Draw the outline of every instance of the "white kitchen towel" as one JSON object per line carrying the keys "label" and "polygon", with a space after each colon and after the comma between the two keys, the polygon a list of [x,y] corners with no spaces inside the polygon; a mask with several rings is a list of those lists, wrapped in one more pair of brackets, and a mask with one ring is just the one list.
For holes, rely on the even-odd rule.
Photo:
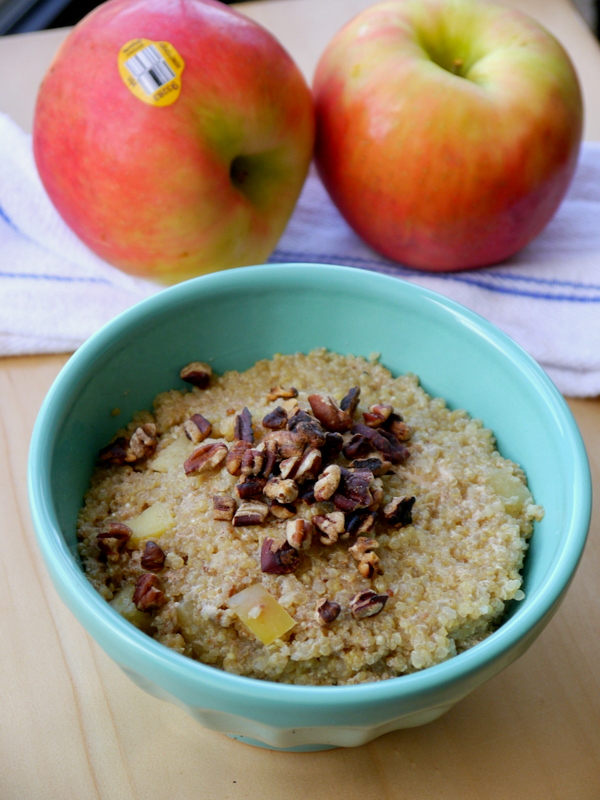
{"label": "white kitchen towel", "polygon": [[[437,291],[460,302],[490,320],[516,340],[540,363],[563,393],[572,396],[594,396],[600,394],[600,144],[585,143],[575,179],[556,216],[538,238],[509,261],[487,268],[435,275],[412,270],[383,258],[362,242],[347,225],[329,199],[314,169],[310,174],[290,222],[270,260],[274,263],[302,261],[340,264],[393,275]],[[31,149],[31,139],[9,117],[0,114],[0,355],[63,352],[72,351],[104,323],[129,306],[160,289],[156,284],[126,275],[100,260],[68,229],[50,203],[37,176]]]}

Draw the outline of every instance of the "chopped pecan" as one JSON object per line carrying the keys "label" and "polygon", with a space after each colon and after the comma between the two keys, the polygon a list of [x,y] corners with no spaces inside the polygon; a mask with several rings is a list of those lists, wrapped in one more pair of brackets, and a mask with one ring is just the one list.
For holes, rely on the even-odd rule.
{"label": "chopped pecan", "polygon": [[375,404],[370,406],[368,411],[363,413],[364,423],[370,427],[375,428],[382,426],[389,418],[394,411],[393,406],[386,404]]}
{"label": "chopped pecan", "polygon": [[241,468],[241,473],[246,476],[259,475],[262,471],[265,459],[264,453],[265,452],[252,448],[245,451],[242,457]]}
{"label": "chopped pecan", "polygon": [[323,534],[320,538],[320,542],[324,545],[329,546],[336,543],[340,535],[344,532],[345,526],[345,515],[341,512],[332,512],[325,515],[317,515],[312,518],[312,521],[319,530]]}
{"label": "chopped pecan", "polygon": [[213,519],[216,520],[230,521],[232,520],[237,507],[236,501],[233,497],[226,495],[216,495],[212,497],[213,505]]}
{"label": "chopped pecan", "polygon": [[292,456],[294,457],[287,458],[280,462],[279,467],[281,477],[285,479],[289,478],[293,478],[298,467],[302,459],[302,456]]}
{"label": "chopped pecan", "polygon": [[329,431],[342,433],[351,429],[353,425],[352,415],[341,409],[331,397],[324,397],[318,394],[308,396],[308,401],[315,416],[324,427]]}
{"label": "chopped pecan", "polygon": [[270,510],[271,514],[278,519],[285,520],[289,519],[295,516],[297,512],[296,506],[292,503],[280,503],[275,500],[271,502]]}
{"label": "chopped pecan", "polygon": [[288,390],[281,386],[277,386],[272,388],[267,396],[267,402],[271,402],[278,399],[287,399],[294,398],[298,396],[298,390],[294,387],[290,387]]}
{"label": "chopped pecan", "polygon": [[219,442],[215,442],[204,445],[196,449],[188,459],[184,463],[184,468],[186,475],[193,474],[215,468],[226,458],[228,451],[227,446],[223,443]]}
{"label": "chopped pecan", "polygon": [[342,400],[340,404],[341,410],[345,411],[352,416],[357,408],[360,396],[360,387],[356,386],[351,388]]}
{"label": "chopped pecan", "polygon": [[117,561],[120,553],[124,551],[127,542],[132,534],[132,530],[128,526],[123,523],[117,522],[110,522],[106,530],[97,535],[96,539],[97,545],[101,552],[106,556],[109,561]]}
{"label": "chopped pecan", "polygon": [[264,493],[266,497],[282,504],[291,503],[298,497],[298,487],[294,480],[290,479],[285,479],[277,477],[273,477],[269,479],[264,487]]}
{"label": "chopped pecan", "polygon": [[279,542],[274,541],[272,538],[266,537],[263,541],[261,549],[261,570],[266,573],[273,574],[289,574],[295,571],[298,567],[300,563],[300,555],[297,549],[290,545],[287,541]]}
{"label": "chopped pecan", "polygon": [[267,482],[265,478],[254,476],[245,476],[243,480],[234,487],[240,499],[246,499],[261,495]]}
{"label": "chopped pecan", "polygon": [[252,424],[252,417],[248,408],[244,406],[244,410],[235,416],[234,434],[235,440],[242,440],[251,444],[254,444],[254,436]]}
{"label": "chopped pecan", "polygon": [[302,484],[299,490],[299,499],[309,505],[315,504],[316,500],[314,494],[314,489],[315,481],[307,481],[303,484]]}
{"label": "chopped pecan", "polygon": [[392,413],[388,419],[385,425],[386,430],[393,434],[400,442],[407,442],[412,436],[413,432],[413,428],[404,422],[402,416],[396,413]]}
{"label": "chopped pecan", "polygon": [[367,617],[374,616],[382,611],[386,604],[389,598],[388,594],[380,595],[376,594],[373,590],[366,590],[358,593],[351,598],[349,602],[351,611],[355,619],[362,619]]}
{"label": "chopped pecan", "polygon": [[241,526],[262,524],[265,520],[269,511],[268,505],[258,501],[252,501],[250,502],[242,502],[233,516],[233,525],[237,527]]}
{"label": "chopped pecan", "polygon": [[133,598],[133,602],[138,610],[145,611],[160,608],[166,601],[165,595],[160,588],[160,582],[157,576],[147,571],[139,577],[136,583]]}
{"label": "chopped pecan", "polygon": [[358,510],[348,515],[346,521],[346,532],[352,536],[368,533],[373,530],[377,517],[377,512],[366,509]]}
{"label": "chopped pecan", "polygon": [[126,459],[127,462],[132,462],[140,460],[149,456],[154,452],[158,443],[156,425],[153,423],[147,423],[136,428],[129,441],[128,453]]}
{"label": "chopped pecan", "polygon": [[[348,508],[342,510],[355,510],[358,508],[367,508],[373,501],[373,497],[369,489],[374,477],[370,470],[359,470],[351,471],[342,467],[340,487],[337,494],[342,495],[348,500],[354,502],[354,508]],[[335,495],[333,502],[337,505]]]}
{"label": "chopped pecan", "polygon": [[343,448],[343,454],[348,460],[352,460],[368,454],[373,449],[369,440],[363,434],[354,434],[348,443]]}
{"label": "chopped pecan", "polygon": [[105,447],[99,451],[99,462],[116,465],[122,465],[127,463],[129,440],[125,437],[118,437]]}
{"label": "chopped pecan", "polygon": [[386,521],[395,527],[403,527],[412,523],[412,509],[416,499],[414,496],[400,496],[392,499],[383,509],[383,514]]}
{"label": "chopped pecan", "polygon": [[275,442],[277,449],[278,456],[283,459],[291,458],[297,456],[301,456],[304,450],[304,441],[302,437],[294,432],[289,430],[282,430],[269,432],[265,437],[265,442]]}
{"label": "chopped pecan", "polygon": [[375,574],[381,574],[383,571],[381,567],[379,557],[373,552],[367,552],[360,560],[357,566],[359,572],[363,577],[371,579]]}
{"label": "chopped pecan", "polygon": [[212,373],[212,368],[204,362],[192,362],[181,369],[180,376],[183,380],[201,389],[205,389],[208,387]]}
{"label": "chopped pecan", "polygon": [[238,440],[233,443],[227,455],[225,461],[225,465],[228,472],[233,475],[236,475],[240,474],[243,457],[247,450],[252,448],[251,444],[242,440]]}
{"label": "chopped pecan", "polygon": [[359,434],[368,439],[373,448],[381,452],[383,456],[393,464],[403,463],[407,459],[409,452],[407,448],[397,440],[394,435],[384,430],[371,428],[367,425],[360,424],[356,424],[353,429],[353,434]]}
{"label": "chopped pecan", "polygon": [[286,539],[289,544],[297,550],[306,549],[311,545],[314,529],[311,521],[300,518],[287,520],[286,529]]}
{"label": "chopped pecan", "polygon": [[344,446],[344,438],[340,433],[334,432],[326,432],[326,440],[324,445],[320,448],[323,456],[324,461],[333,460],[342,450]]}
{"label": "chopped pecan", "polygon": [[315,613],[315,617],[320,624],[325,625],[330,624],[336,620],[341,611],[341,606],[336,602],[323,598],[317,602]]}
{"label": "chopped pecan", "polygon": [[154,542],[150,541],[146,541],[144,552],[141,557],[141,566],[148,571],[158,571],[162,569],[165,563],[165,554],[161,547]]}
{"label": "chopped pecan", "polygon": [[212,424],[204,417],[198,413],[193,415],[183,423],[183,429],[187,438],[195,444],[198,444],[208,437],[212,431]]}
{"label": "chopped pecan", "polygon": [[389,461],[383,460],[375,456],[364,459],[359,459],[355,460],[349,465],[349,469],[357,470],[366,469],[371,471],[376,476],[386,475],[392,467],[392,463]]}
{"label": "chopped pecan", "polygon": [[297,483],[303,483],[307,481],[312,481],[316,479],[320,472],[322,467],[322,456],[320,450],[313,448],[309,448],[303,455],[298,465],[295,470],[294,477]]}
{"label": "chopped pecan", "polygon": [[351,555],[359,562],[365,554],[379,547],[379,543],[375,539],[363,537],[362,536],[357,539],[355,544],[348,549]]}
{"label": "chopped pecan", "polygon": [[336,491],[339,485],[341,478],[341,468],[336,464],[330,464],[321,474],[315,484],[314,489],[315,500],[320,502],[330,499]]}
{"label": "chopped pecan", "polygon": [[269,478],[273,471],[277,462],[277,443],[271,440],[261,442],[261,446],[259,446],[264,454],[264,461],[261,473],[261,477]]}
{"label": "chopped pecan", "polygon": [[326,433],[319,421],[302,409],[298,409],[288,420],[288,430],[296,434],[302,442],[304,444],[317,449],[323,446],[326,441]]}
{"label": "chopped pecan", "polygon": [[285,409],[278,405],[274,410],[270,412],[263,418],[262,423],[264,427],[273,430],[281,430],[287,427],[288,415]]}

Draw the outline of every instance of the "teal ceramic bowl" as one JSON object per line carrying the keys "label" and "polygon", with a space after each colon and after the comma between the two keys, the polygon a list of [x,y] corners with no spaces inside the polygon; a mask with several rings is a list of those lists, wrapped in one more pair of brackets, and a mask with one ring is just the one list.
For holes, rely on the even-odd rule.
{"label": "teal ceramic bowl", "polygon": [[[588,530],[591,502],[590,474],[582,439],[565,402],[545,374],[521,348],[488,322],[445,298],[397,279],[358,270],[317,264],[271,265],[216,273],[170,288],[130,309],[99,331],[74,354],[57,378],[40,411],[31,444],[29,479],[31,509],[41,551],[58,593],[82,625],[134,682],[155,696],[181,706],[207,728],[267,747],[302,750],[360,745],[384,733],[434,720],[525,652],[556,611],[578,566]],[[77,556],[75,530],[77,514],[99,449],[113,436],[117,424],[110,411],[118,406],[125,421],[137,410],[149,407],[157,392],[185,386],[177,374],[181,365],[197,359],[210,360],[215,370],[244,369],[276,352],[306,352],[321,345],[337,352],[368,356],[375,351],[394,373],[415,372],[429,393],[446,398],[450,406],[464,408],[494,430],[501,453],[524,466],[536,501],[545,507],[545,518],[535,528],[525,566],[525,600],[514,604],[500,628],[482,643],[448,661],[418,673],[376,683],[342,687],[310,687],[285,685],[236,676],[188,659],[155,642],[124,620],[97,594],[84,577]]]}

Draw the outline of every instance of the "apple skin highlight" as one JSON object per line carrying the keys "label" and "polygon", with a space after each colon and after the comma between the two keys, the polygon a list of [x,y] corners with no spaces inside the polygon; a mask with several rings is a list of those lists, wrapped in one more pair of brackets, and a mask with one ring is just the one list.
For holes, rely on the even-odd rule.
{"label": "apple skin highlight", "polygon": [[466,0],[390,0],[364,10],[332,39],[318,64],[313,85],[317,119],[316,163],[326,188],[346,220],[369,245],[391,259],[426,271],[452,271],[497,263],[516,253],[542,231],[560,204],[575,170],[582,135],[583,105],[577,76],[566,52],[550,34],[526,15],[497,5]]}
{"label": "apple skin highlight", "polygon": [[[46,75],[38,97],[34,125],[34,153],[40,177],[54,205],[71,229],[101,258],[127,272],[168,284],[216,270],[265,262],[277,242],[294,207],[308,171],[314,143],[314,114],[311,92],[293,60],[267,30],[215,0],[109,0],[81,21],[63,44]],[[119,73],[117,62],[120,47],[138,38],[171,44],[184,61],[180,94],[170,106],[152,105],[134,96]]]}

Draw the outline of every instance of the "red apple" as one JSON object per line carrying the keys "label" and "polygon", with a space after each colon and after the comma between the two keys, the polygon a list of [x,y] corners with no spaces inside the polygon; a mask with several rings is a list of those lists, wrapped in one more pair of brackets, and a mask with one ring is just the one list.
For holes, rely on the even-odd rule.
{"label": "red apple", "polygon": [[544,228],[556,210],[570,182],[576,164],[582,131],[582,98],[575,71],[564,49],[544,28],[524,14],[494,4],[468,0],[391,0],[372,6],[356,17],[334,37],[320,59],[314,81],[317,122],[316,160],[324,184],[346,220],[364,240],[387,257],[424,270],[445,271],[476,267],[501,261],[521,249]]}
{"label": "red apple", "polygon": [[296,203],[310,163],[314,139],[314,115],[311,92],[292,59],[270,33],[246,17],[215,0],[109,0],[81,21],[62,45],[44,80],[37,101],[34,129],[34,153],[41,179],[56,208],[75,233],[104,260],[128,272],[170,283],[211,271],[265,261],[277,242]]}

